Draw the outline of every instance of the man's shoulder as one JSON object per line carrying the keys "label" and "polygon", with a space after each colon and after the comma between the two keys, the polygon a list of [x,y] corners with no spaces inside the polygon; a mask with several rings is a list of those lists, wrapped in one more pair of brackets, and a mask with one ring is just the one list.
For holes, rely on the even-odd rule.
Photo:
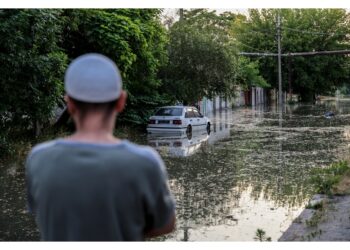
{"label": "man's shoulder", "polygon": [[149,146],[140,145],[127,141],[125,141],[125,145],[126,145],[128,151],[133,154],[137,156],[146,160],[152,161],[153,163],[158,165],[162,164],[162,160],[160,156],[157,151]]}
{"label": "man's shoulder", "polygon": [[44,142],[38,144],[33,147],[29,154],[29,157],[31,157],[35,155],[50,149],[56,145],[57,144],[57,140],[53,140]]}

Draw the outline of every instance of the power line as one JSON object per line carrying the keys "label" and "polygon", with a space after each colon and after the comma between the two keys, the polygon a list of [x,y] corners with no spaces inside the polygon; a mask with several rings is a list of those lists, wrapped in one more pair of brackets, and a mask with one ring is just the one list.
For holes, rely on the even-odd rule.
{"label": "power line", "polygon": [[278,54],[276,53],[262,53],[246,52],[241,52],[237,53],[240,55],[251,56],[278,56]]}
{"label": "power line", "polygon": [[274,36],[276,35],[272,33],[272,31],[267,32],[252,30],[248,30],[250,31],[238,32],[235,34],[239,35],[254,34],[258,34],[265,35]]}
{"label": "power line", "polygon": [[237,40],[234,42],[237,42],[242,45],[255,51],[261,53],[266,53],[271,54],[271,52],[267,51],[265,51],[258,49],[255,48],[241,42]]}
{"label": "power line", "polygon": [[[283,26],[282,30],[283,29],[284,29],[297,32],[300,33],[308,34],[321,35],[348,35],[348,33],[330,32],[321,32],[305,30]],[[237,34],[241,35],[248,34],[257,34],[270,35],[275,35],[273,31],[271,30],[263,29],[261,30],[252,30],[241,32],[242,33],[237,32]]]}
{"label": "power line", "polygon": [[285,27],[284,25],[283,29],[289,30],[301,33],[307,34],[324,35],[348,35],[344,33],[329,32],[328,33],[326,32],[318,32],[310,31],[302,30],[293,28]]}
{"label": "power line", "polygon": [[350,54],[350,50],[337,50],[333,51],[322,51],[304,52],[298,52],[283,54],[283,56],[307,56],[324,55],[333,55],[346,54]]}
{"label": "power line", "polygon": [[[286,53],[280,55],[284,57],[303,56],[308,56],[327,55],[333,55],[350,54],[350,50],[337,50],[333,51],[322,51],[304,52],[298,52]],[[245,52],[240,52],[239,55],[252,56],[278,56],[278,54],[276,53],[263,53]]]}

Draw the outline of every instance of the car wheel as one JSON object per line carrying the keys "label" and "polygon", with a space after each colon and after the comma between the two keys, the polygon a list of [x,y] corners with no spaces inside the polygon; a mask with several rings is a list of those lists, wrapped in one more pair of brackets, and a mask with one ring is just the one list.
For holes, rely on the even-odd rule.
{"label": "car wheel", "polygon": [[192,133],[192,126],[190,125],[188,125],[186,131],[187,134]]}
{"label": "car wheel", "polygon": [[207,125],[206,129],[208,134],[210,134],[210,123],[207,123]]}
{"label": "car wheel", "polygon": [[186,133],[186,135],[189,141],[190,140],[192,139],[192,132],[188,132],[190,133]]}

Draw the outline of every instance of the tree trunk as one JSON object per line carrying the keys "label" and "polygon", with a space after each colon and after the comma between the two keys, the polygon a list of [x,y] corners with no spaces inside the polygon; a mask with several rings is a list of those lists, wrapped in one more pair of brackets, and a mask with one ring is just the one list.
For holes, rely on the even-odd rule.
{"label": "tree trunk", "polygon": [[35,119],[34,126],[34,131],[35,137],[38,137],[41,133],[41,127],[42,127],[40,122],[38,121],[40,120]]}
{"label": "tree trunk", "polygon": [[300,94],[300,96],[301,102],[314,103],[315,99],[315,95],[314,91],[313,91],[309,89],[301,89]]}

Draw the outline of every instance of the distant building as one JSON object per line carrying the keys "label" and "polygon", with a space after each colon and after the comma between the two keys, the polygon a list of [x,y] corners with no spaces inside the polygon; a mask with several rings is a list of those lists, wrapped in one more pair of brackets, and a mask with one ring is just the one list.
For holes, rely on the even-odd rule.
{"label": "distant building", "polygon": [[238,89],[235,97],[231,98],[224,97],[220,96],[216,96],[215,98],[209,99],[205,97],[196,104],[199,108],[202,113],[205,114],[212,112],[215,110],[221,110],[223,109],[244,106],[255,106],[267,104],[269,101],[269,97],[270,96],[269,90],[259,87],[252,87],[248,89],[250,90],[245,91]]}

